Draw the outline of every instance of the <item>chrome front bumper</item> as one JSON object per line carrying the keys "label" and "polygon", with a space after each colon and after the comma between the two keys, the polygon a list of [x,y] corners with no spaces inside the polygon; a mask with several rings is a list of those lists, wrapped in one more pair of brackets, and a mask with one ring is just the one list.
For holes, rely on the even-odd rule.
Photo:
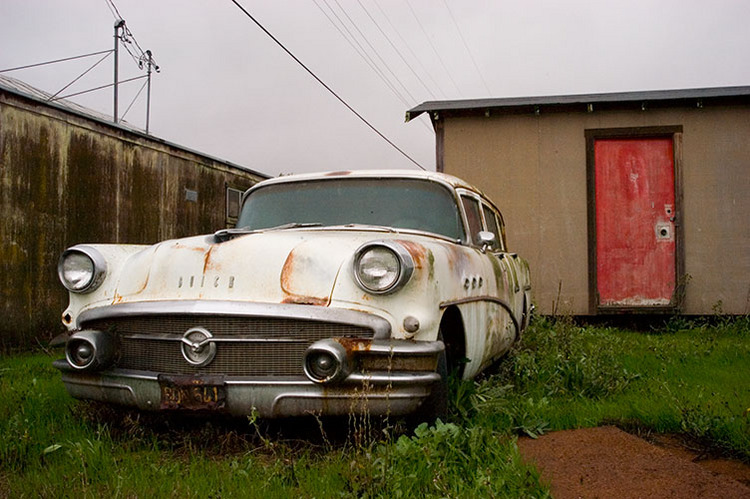
{"label": "chrome front bumper", "polygon": [[[269,418],[299,416],[308,414],[331,415],[364,414],[381,415],[404,415],[414,412],[430,394],[433,384],[440,381],[440,375],[436,372],[437,360],[444,350],[443,342],[419,342],[403,340],[342,338],[330,338],[315,343],[311,347],[332,347],[344,351],[350,368],[339,378],[317,383],[303,375],[290,377],[265,377],[225,376],[221,378],[227,397],[218,410],[235,416],[248,415],[255,411],[261,417]],[[95,400],[129,406],[144,410],[159,410],[162,406],[162,390],[159,379],[161,373],[112,368],[101,371],[83,371],[72,367],[66,359],[54,361],[54,366],[62,371],[62,379],[69,394],[75,398]],[[202,375],[196,374],[194,378],[200,382]]]}

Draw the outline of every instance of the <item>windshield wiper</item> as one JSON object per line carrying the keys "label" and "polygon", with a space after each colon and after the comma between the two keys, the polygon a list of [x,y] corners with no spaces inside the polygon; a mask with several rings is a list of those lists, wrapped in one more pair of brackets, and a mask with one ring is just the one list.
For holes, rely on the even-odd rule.
{"label": "windshield wiper", "polygon": [[297,223],[293,222],[271,227],[260,229],[251,229],[246,227],[242,228],[234,228],[222,229],[214,233],[214,237],[219,241],[225,241],[237,236],[263,232],[289,229],[293,228],[321,226],[321,223]]}
{"label": "windshield wiper", "polygon": [[283,230],[287,229],[294,228],[315,227],[323,225],[317,222],[313,222],[301,223],[292,222],[276,226],[257,230],[264,232],[268,231]]}
{"label": "windshield wiper", "polygon": [[385,231],[390,232],[397,232],[398,230],[396,227],[392,226],[381,225],[361,223],[349,223],[342,225],[342,227],[349,228],[359,228],[376,229]]}

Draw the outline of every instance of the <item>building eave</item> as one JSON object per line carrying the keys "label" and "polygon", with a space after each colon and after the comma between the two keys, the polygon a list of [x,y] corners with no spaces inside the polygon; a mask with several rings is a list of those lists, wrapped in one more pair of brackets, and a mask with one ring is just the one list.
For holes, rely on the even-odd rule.
{"label": "building eave", "polygon": [[511,114],[528,111],[539,113],[545,109],[554,109],[558,111],[591,111],[602,107],[606,108],[627,106],[654,107],[670,107],[687,105],[700,107],[704,104],[719,101],[740,101],[750,103],[750,86],[735,86],[708,88],[590,94],[522,97],[434,101],[428,101],[406,111],[406,122],[410,121],[424,113],[428,113],[434,122],[436,115],[447,114]]}

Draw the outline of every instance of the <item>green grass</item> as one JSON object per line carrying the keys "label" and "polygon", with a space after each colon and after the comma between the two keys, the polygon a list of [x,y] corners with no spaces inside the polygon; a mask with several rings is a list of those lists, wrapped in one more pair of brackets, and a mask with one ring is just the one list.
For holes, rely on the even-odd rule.
{"label": "green grass", "polygon": [[470,395],[463,399],[464,413],[473,424],[507,428],[533,436],[544,431],[611,424],[634,430],[685,434],[704,444],[708,450],[721,452],[750,461],[750,319],[743,317],[711,325],[704,321],[690,322],[675,318],[659,328],[646,333],[599,327],[579,327],[568,321],[537,321],[517,351],[500,366],[499,372],[483,382],[474,384]]}
{"label": "green grass", "polygon": [[55,356],[29,354],[0,359],[0,497],[309,497],[476,497],[509,496],[548,497],[547,489],[539,485],[537,471],[521,463],[513,435],[485,427],[472,427],[450,423],[420,426],[415,432],[399,436],[399,430],[355,419],[343,422],[344,431],[340,431],[341,420],[320,428],[315,420],[309,421],[300,430],[280,422],[270,426],[254,421],[167,418],[75,401],[67,395],[51,362]]}
{"label": "green grass", "polygon": [[65,392],[57,371],[50,366],[54,356],[42,353],[0,358],[0,497],[548,497],[548,489],[539,484],[537,471],[521,463],[515,443],[516,435],[537,435],[551,430],[612,424],[637,432],[685,433],[711,450],[750,460],[750,322],[747,317],[710,323],[676,318],[647,333],[603,327],[578,327],[570,321],[536,320],[515,352],[498,366],[495,373],[475,382],[454,383],[454,406],[450,421],[406,431],[403,423],[389,425],[359,420],[269,424],[253,420],[230,420],[169,418],[74,401]]}

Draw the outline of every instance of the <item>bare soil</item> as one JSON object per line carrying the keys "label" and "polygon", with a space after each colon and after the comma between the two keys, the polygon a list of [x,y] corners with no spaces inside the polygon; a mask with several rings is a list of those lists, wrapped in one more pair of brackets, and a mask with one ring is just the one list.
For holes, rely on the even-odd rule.
{"label": "bare soil", "polygon": [[554,432],[535,439],[527,438],[519,439],[518,446],[524,460],[535,463],[541,472],[543,481],[550,483],[553,496],[558,499],[581,498],[750,498],[750,466],[741,462],[707,456],[678,436],[650,436],[652,443],[611,426]]}

